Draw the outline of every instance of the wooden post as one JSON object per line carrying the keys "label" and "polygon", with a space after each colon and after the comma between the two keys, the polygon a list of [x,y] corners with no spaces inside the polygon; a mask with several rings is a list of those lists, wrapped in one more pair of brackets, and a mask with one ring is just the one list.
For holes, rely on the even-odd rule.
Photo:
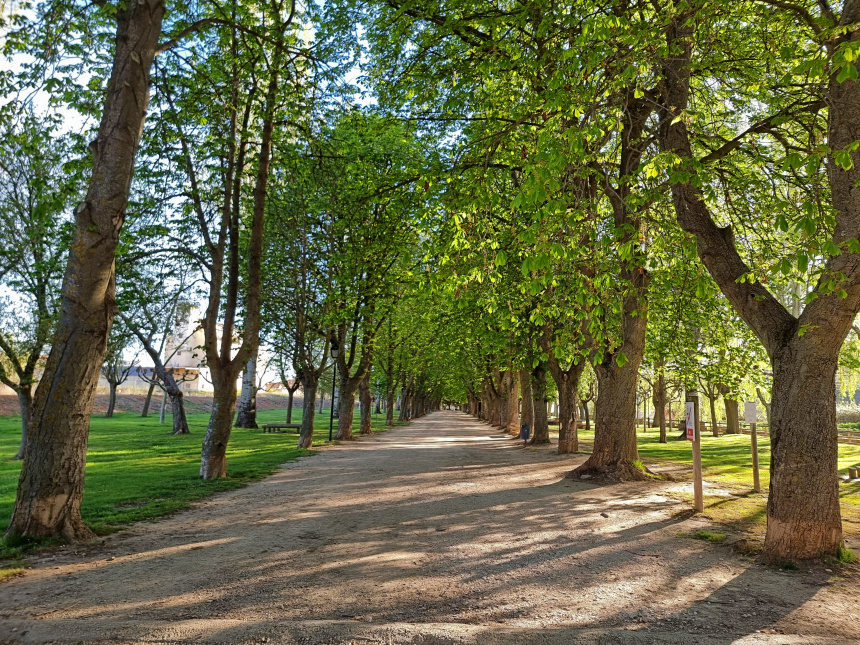
{"label": "wooden post", "polygon": [[754,483],[754,491],[760,493],[761,489],[757,443],[757,434],[756,423],[750,423],[751,433],[751,441],[752,459]]}
{"label": "wooden post", "polygon": [[694,401],[695,436],[692,447],[694,478],[694,509],[699,512],[704,512],[701,449],[701,436],[699,418],[699,402],[697,397]]}
{"label": "wooden post", "polygon": [[701,449],[701,432],[699,418],[699,403],[697,390],[694,388],[687,391],[685,410],[686,414],[687,440],[692,440],[693,471],[694,479],[693,483],[694,491],[694,509],[698,512],[703,512],[704,508],[702,474]]}

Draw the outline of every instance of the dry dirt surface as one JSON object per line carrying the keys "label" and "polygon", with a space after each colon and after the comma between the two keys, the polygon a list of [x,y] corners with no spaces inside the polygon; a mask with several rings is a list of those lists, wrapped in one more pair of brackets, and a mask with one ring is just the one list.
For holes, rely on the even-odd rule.
{"label": "dry dirt surface", "polygon": [[708,527],[704,520],[689,516],[682,504],[667,496],[671,483],[627,483],[599,486],[563,478],[584,456],[555,456],[547,449],[534,451],[461,413],[441,412],[381,435],[326,449],[244,489],[210,498],[192,509],[155,523],[140,524],[102,544],[48,554],[22,576],[0,587],[0,643],[172,643],[589,644],[608,643],[655,644],[855,644],[860,642],[860,603],[856,581],[818,564],[790,573],[759,565],[723,546],[679,536]]}

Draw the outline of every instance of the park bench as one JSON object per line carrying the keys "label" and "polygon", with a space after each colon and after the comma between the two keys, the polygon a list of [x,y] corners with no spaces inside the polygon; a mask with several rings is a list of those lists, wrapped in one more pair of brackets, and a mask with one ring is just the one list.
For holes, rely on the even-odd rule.
{"label": "park bench", "polygon": [[264,424],[262,427],[264,433],[279,433],[286,429],[293,429],[297,430],[297,431],[301,429],[301,424],[285,423],[273,423],[269,424]]}

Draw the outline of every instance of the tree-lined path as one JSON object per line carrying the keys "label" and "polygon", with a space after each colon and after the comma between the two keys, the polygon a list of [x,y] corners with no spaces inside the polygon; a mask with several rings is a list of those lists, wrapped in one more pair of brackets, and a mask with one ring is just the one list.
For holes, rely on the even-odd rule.
{"label": "tree-lined path", "polygon": [[586,457],[550,456],[551,448],[528,448],[459,412],[439,412],[378,436],[324,450],[321,454],[292,463],[265,481],[200,502],[194,509],[152,524],[139,524],[98,547],[68,547],[43,556],[34,568],[0,588],[0,642],[64,642],[397,643],[856,643],[858,603],[819,563],[790,574],[752,563],[726,547],[678,536],[708,527],[705,518],[690,518],[685,506],[664,494],[683,485],[665,482],[632,482],[603,486],[563,478]]}

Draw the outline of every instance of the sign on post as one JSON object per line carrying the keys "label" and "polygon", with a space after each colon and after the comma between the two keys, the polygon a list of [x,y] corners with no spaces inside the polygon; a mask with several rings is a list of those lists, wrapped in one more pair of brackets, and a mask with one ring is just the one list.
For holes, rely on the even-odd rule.
{"label": "sign on post", "polygon": [[744,422],[750,424],[757,423],[757,407],[755,402],[751,402],[747,401],[744,408]]}
{"label": "sign on post", "polygon": [[695,421],[695,403],[692,401],[686,401],[686,439],[689,441],[694,441],[696,436]]}

